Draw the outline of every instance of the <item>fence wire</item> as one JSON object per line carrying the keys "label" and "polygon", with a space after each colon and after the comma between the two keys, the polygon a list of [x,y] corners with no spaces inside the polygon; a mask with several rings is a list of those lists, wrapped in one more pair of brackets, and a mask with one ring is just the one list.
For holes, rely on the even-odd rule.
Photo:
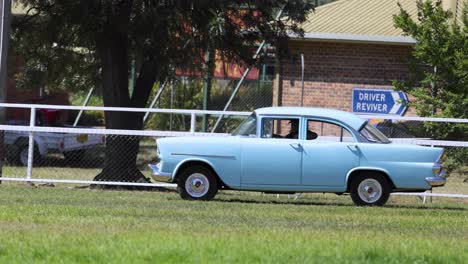
{"label": "fence wire", "polygon": [[[33,132],[35,144],[33,151],[34,152],[32,177],[34,179],[71,180],[89,181],[96,180],[103,180],[119,182],[138,182],[142,183],[151,182],[148,164],[158,162],[155,138],[146,136],[132,136],[85,134],[51,133]],[[27,174],[28,152],[28,133],[24,132],[4,131],[4,161],[2,169],[2,178],[24,178]],[[433,193],[468,194],[468,147],[449,147],[445,146],[444,165],[448,170],[447,183],[444,187],[434,188]],[[239,119],[233,119],[232,121],[239,121]],[[103,179],[102,173],[106,174]]]}
{"label": "fence wire", "polygon": [[[150,182],[150,172],[147,165],[157,161],[155,137],[110,135],[55,133],[51,132],[44,133],[38,132],[33,134],[34,138],[32,179],[73,180],[85,181],[102,180],[121,182],[139,182],[143,183]],[[12,131],[4,131],[5,138],[3,146],[4,152],[2,171],[2,178],[25,178],[27,174],[28,154],[28,133]]]}
{"label": "fence wire", "polygon": [[[155,106],[156,108],[177,109],[203,109],[203,87],[204,83],[202,79],[188,81],[180,80],[172,82],[166,86]],[[248,80],[243,83],[231,102],[228,106],[227,111],[245,111],[250,112],[259,108],[272,106],[273,90],[273,82],[270,75],[263,80]],[[233,92],[238,80],[231,80],[213,79],[210,91],[209,101],[207,103],[207,110],[223,110],[226,106]],[[169,131],[185,130],[190,119],[189,116],[176,115],[172,114],[166,115],[161,115],[151,115],[146,125],[146,129],[171,130]],[[239,117],[225,116],[218,125],[215,132],[220,133],[230,133],[239,123]],[[197,131],[202,131],[211,132],[217,120],[218,116],[207,116],[203,126],[203,116],[197,117]],[[156,90],[152,96],[156,96]]]}
{"label": "fence wire", "polygon": [[463,194],[468,195],[468,147],[444,147],[445,152],[444,157],[443,163],[446,169],[448,169],[447,176],[447,182],[445,186],[436,188],[433,189],[433,193],[450,193]]}
{"label": "fence wire", "polygon": [[[33,179],[42,179],[78,181],[97,181],[131,182],[146,183],[151,182],[148,164],[157,162],[156,143],[154,136],[116,135],[110,134],[104,135],[90,132],[84,133],[63,133],[56,131],[52,128],[47,132],[32,132],[34,140],[32,173],[28,174],[29,131],[2,131],[3,140],[2,178],[10,178],[27,179],[28,175]],[[468,137],[465,123],[442,123],[414,121],[403,121],[376,119],[370,119],[370,123],[396,142],[403,142],[423,144],[428,146],[441,147],[445,148],[444,166],[447,170],[447,183],[444,187],[434,188],[434,193],[464,194],[468,196],[468,148],[466,144]],[[211,130],[219,116],[213,113],[205,117],[198,112],[192,125],[192,115],[185,113],[154,113],[145,128],[149,130],[172,131],[171,133],[184,132],[202,132]],[[220,123],[216,132],[231,133],[247,116],[226,115]],[[431,140],[449,140],[452,144],[447,144]],[[234,104],[231,110],[242,110]],[[14,125],[28,125],[26,121]],[[177,135],[169,133],[165,136]]]}

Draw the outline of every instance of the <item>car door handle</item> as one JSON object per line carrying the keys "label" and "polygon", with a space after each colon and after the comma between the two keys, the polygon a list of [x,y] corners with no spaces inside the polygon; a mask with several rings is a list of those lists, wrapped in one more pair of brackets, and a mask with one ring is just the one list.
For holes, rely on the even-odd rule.
{"label": "car door handle", "polygon": [[358,151],[359,149],[358,145],[347,145],[348,148],[352,151]]}
{"label": "car door handle", "polygon": [[296,149],[302,149],[302,147],[301,143],[290,143],[290,147],[291,146]]}

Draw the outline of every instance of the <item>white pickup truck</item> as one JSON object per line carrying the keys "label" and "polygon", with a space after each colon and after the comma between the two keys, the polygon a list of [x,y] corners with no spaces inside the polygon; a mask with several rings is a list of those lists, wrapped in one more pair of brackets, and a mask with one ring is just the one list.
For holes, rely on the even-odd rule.
{"label": "white pickup truck", "polygon": [[[74,134],[41,132],[36,132],[33,137],[34,141],[34,160],[37,161],[44,157],[49,153],[62,153],[67,161],[68,162],[79,162],[84,156],[86,149],[94,148],[105,143],[105,135]],[[5,150],[5,155],[8,161],[17,165],[27,165],[28,157],[29,132],[6,131],[4,135]]]}

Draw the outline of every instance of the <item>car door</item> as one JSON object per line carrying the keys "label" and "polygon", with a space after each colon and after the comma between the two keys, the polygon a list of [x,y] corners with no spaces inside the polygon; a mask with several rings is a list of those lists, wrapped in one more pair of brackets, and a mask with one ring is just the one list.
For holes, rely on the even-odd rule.
{"label": "car door", "polygon": [[348,172],[353,168],[359,165],[360,152],[356,140],[348,130],[340,124],[333,121],[310,119],[306,119],[305,124],[309,132],[311,131],[317,134],[317,138],[310,140],[302,140],[303,151],[302,174],[302,184],[309,186],[320,186],[341,187],[346,185],[346,177]]}
{"label": "car door", "polygon": [[302,148],[299,143],[298,135],[295,136],[290,129],[293,120],[294,124],[299,124],[300,118],[296,117],[291,118],[285,117],[265,117],[260,120],[261,124],[259,130],[260,137],[256,138],[241,138],[241,162],[242,166],[241,181],[242,187],[246,187],[258,185],[284,186],[293,185],[299,185],[301,180],[301,169]]}

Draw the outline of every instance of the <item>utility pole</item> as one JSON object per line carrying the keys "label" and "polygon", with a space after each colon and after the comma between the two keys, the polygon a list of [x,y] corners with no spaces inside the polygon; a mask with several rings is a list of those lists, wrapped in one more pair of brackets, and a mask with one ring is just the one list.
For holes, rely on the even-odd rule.
{"label": "utility pole", "polygon": [[[0,0],[0,13],[1,17],[0,24],[0,103],[4,103],[6,101],[7,79],[7,72],[8,50],[10,34],[11,14],[11,0]],[[0,131],[0,178],[2,175],[2,171],[4,159],[4,131]],[[5,113],[4,108],[0,108],[0,124],[5,124]]]}

